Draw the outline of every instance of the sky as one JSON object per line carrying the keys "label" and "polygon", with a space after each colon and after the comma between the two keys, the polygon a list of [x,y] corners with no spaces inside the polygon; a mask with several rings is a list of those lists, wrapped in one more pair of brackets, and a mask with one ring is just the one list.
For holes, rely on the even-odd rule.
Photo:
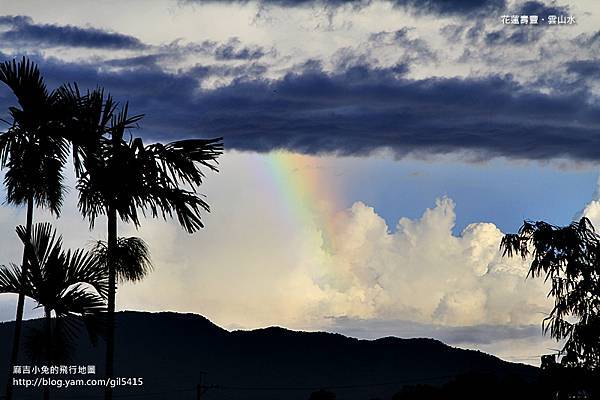
{"label": "sky", "polygon": [[[120,234],[140,236],[150,244],[155,270],[143,283],[122,285],[118,293],[118,309],[196,312],[231,330],[276,325],[305,330],[327,330],[363,338],[388,336],[433,337],[455,346],[480,349],[508,360],[533,363],[559,345],[541,335],[541,321],[552,305],[543,282],[526,279],[528,260],[503,258],[497,248],[504,233],[515,232],[525,218],[563,225],[585,214],[600,227],[600,197],[597,186],[600,151],[600,9],[595,1],[415,0],[363,1],[322,0],[174,1],[53,1],[0,1],[0,60],[29,56],[38,63],[51,89],[71,81],[83,88],[105,87],[116,99],[145,116],[136,132],[147,142],[223,136],[226,149],[218,173],[209,173],[202,189],[211,208],[202,231],[189,236],[174,222],[146,219],[139,230],[121,223]],[[104,220],[91,232],[77,210],[77,192],[70,189],[59,221],[40,209],[36,221],[54,221],[70,247],[81,247],[104,236]],[[25,221],[23,209],[0,207],[0,263],[17,262],[20,250],[13,227]],[[14,297],[0,295],[0,320],[14,319]],[[503,24],[505,15],[538,15],[539,25]],[[0,88],[0,114],[16,102],[7,89]],[[549,15],[574,17],[574,24],[548,25]],[[38,315],[30,303],[27,316]],[[67,181],[73,187],[73,174],[67,171]]]}

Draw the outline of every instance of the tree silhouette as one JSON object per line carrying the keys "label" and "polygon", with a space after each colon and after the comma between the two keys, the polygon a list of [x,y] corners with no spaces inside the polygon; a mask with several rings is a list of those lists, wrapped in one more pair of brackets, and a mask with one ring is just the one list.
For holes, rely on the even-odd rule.
{"label": "tree silhouette", "polygon": [[[69,356],[70,342],[77,327],[76,321],[83,321],[93,340],[99,331],[101,315],[106,309],[105,298],[108,293],[108,273],[94,253],[79,249],[74,251],[62,249],[62,240],[49,223],[35,224],[29,239],[26,227],[22,226],[17,227],[17,234],[28,250],[27,266],[0,267],[0,293],[22,293],[33,300],[45,310],[44,329],[34,331],[30,338],[29,347],[32,357],[41,359],[47,362],[65,360]],[[49,398],[49,387],[44,389],[44,399]],[[22,279],[20,273],[27,270],[26,279]],[[53,311],[56,317],[52,318]]]}
{"label": "tree silhouette", "polygon": [[600,237],[595,231],[589,219],[585,217],[565,227],[558,227],[542,221],[535,222],[525,221],[517,234],[507,234],[502,240],[501,245],[504,255],[512,256],[516,254],[526,258],[530,256],[532,260],[528,277],[543,277],[552,284],[548,295],[554,297],[554,306],[551,312],[543,321],[543,330],[557,340],[566,340],[560,354],[562,358],[561,363],[566,366],[582,368],[589,371],[599,371],[600,365],[600,275]]}
{"label": "tree silhouette", "polygon": [[428,384],[405,385],[401,390],[392,396],[392,400],[445,400],[450,399],[473,400],[487,399],[492,400],[519,399],[551,399],[551,394],[539,387],[538,381],[533,380],[529,381],[517,375],[488,372],[470,372],[456,376],[447,382],[434,385]]}
{"label": "tree silhouette", "polygon": [[[109,276],[107,347],[106,362],[106,377],[113,377],[114,350],[115,300],[118,268],[125,268],[117,264],[119,243],[117,228],[118,219],[126,223],[132,222],[136,228],[140,226],[140,214],[166,218],[176,216],[179,222],[188,233],[192,233],[203,227],[201,212],[209,210],[209,206],[197,192],[204,179],[203,167],[217,172],[216,162],[223,149],[221,138],[204,140],[200,139],[183,140],[164,144],[159,143],[144,145],[141,138],[125,137],[128,130],[136,127],[141,115],[129,116],[127,103],[118,113],[117,106],[110,95],[105,95],[101,88],[82,95],[76,86],[66,86],[61,89],[63,98],[71,100],[78,110],[71,130],[78,133],[73,137],[75,163],[79,196],[79,209],[93,227],[97,216],[106,215],[108,232],[105,253]],[[112,390],[108,387],[106,399],[112,397]],[[129,276],[125,273],[121,273],[122,278]]]}
{"label": "tree silhouette", "polygon": [[[65,137],[64,110],[56,92],[49,92],[37,66],[24,57],[20,62],[13,61],[0,64],[0,80],[10,88],[16,97],[20,107],[10,107],[9,111],[12,121],[7,131],[0,134],[0,166],[6,170],[4,181],[7,191],[7,203],[19,206],[27,205],[27,215],[25,237],[30,237],[35,206],[46,207],[58,217],[64,193],[62,171],[67,158],[68,146]],[[9,369],[9,374],[6,393],[7,400],[12,399],[12,367],[17,362],[20,344],[25,293],[19,293],[17,306],[15,326]],[[26,265],[27,252],[24,246],[21,276],[24,281],[27,272]]]}
{"label": "tree silhouette", "polygon": [[[137,237],[122,237],[117,240],[116,246],[113,252],[113,262],[117,279],[120,282],[134,282],[141,281],[153,268],[148,247],[144,241]],[[97,241],[92,248],[93,253],[99,260],[102,265],[108,265],[108,243],[105,241]]]}

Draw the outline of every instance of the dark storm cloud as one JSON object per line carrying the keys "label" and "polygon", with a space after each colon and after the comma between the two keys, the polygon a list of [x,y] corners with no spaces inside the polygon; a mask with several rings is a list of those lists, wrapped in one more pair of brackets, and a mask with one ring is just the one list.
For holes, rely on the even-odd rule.
{"label": "dark storm cloud", "polygon": [[[405,8],[419,14],[454,15],[462,15],[500,11],[506,7],[506,0],[387,0],[397,7]],[[330,7],[337,7],[345,5],[351,5],[360,8],[371,4],[372,0],[253,0],[185,0],[180,3],[194,3],[198,4],[207,3],[232,3],[243,4],[255,2],[261,5],[269,5],[283,7],[303,7],[316,5],[320,5]]]}
{"label": "dark storm cloud", "polygon": [[567,71],[576,74],[581,77],[584,78],[600,79],[600,61],[596,60],[580,60],[567,63]]}
{"label": "dark storm cloud", "polygon": [[333,325],[330,330],[353,337],[373,339],[390,336],[406,338],[425,337],[432,337],[450,345],[471,344],[478,344],[487,345],[501,340],[518,339],[538,339],[542,333],[539,325],[508,326],[500,325],[480,325],[456,327],[420,323],[411,321],[374,319],[359,319],[343,317],[330,318]]}
{"label": "dark storm cloud", "polygon": [[392,2],[397,6],[401,6],[410,8],[418,12],[442,15],[464,15],[478,13],[489,13],[496,12],[505,8],[506,4],[506,0],[393,0]]}
{"label": "dark storm cloud", "polygon": [[145,55],[115,59],[110,59],[103,62],[103,64],[113,67],[126,68],[158,68],[158,62],[165,58],[169,55],[157,54],[148,54],[150,55]]}
{"label": "dark storm cloud", "polygon": [[248,64],[232,66],[224,65],[199,65],[190,69],[189,74],[199,79],[203,79],[211,77],[217,77],[224,78],[233,77],[235,78],[244,77],[244,79],[253,78],[251,79],[259,78],[267,72],[267,68],[263,65],[255,63]]}
{"label": "dark storm cloud", "polygon": [[523,15],[536,15],[541,18],[545,18],[549,15],[565,15],[569,13],[569,7],[567,6],[557,5],[554,1],[549,5],[542,2],[536,1],[528,1],[518,6],[514,14]]}
{"label": "dark storm cloud", "polygon": [[537,29],[532,29],[527,26],[523,27],[513,27],[496,31],[490,32],[485,35],[485,44],[489,46],[501,45],[518,46],[527,45],[538,41],[541,39],[543,30]]}
{"label": "dark storm cloud", "polygon": [[[67,64],[54,60],[43,60],[41,66],[52,87],[66,81],[76,81],[83,87],[104,86],[120,100],[130,100],[133,111],[146,114],[142,134],[162,140],[194,136],[224,136],[227,148],[262,152],[282,148],[312,154],[325,152],[350,155],[365,155],[382,148],[390,149],[399,157],[410,153],[437,154],[466,151],[472,157],[484,159],[495,156],[528,159],[545,159],[564,157],[580,160],[600,161],[600,108],[593,103],[585,89],[556,94],[541,93],[513,81],[510,77],[496,76],[475,79],[447,78],[407,79],[404,74],[406,67],[381,69],[357,65],[335,73],[321,71],[318,63],[278,80],[260,79],[260,67],[256,77],[237,77],[229,85],[211,90],[200,89],[199,83],[209,74],[217,74],[201,66],[179,74],[167,73],[157,68],[138,68],[119,70],[99,70],[92,64]],[[0,94],[1,109],[5,111],[7,97]]]}
{"label": "dark storm cloud", "polygon": [[254,64],[260,59],[269,55],[273,56],[277,52],[272,48],[268,50],[260,46],[243,44],[240,39],[236,37],[232,37],[225,42],[219,42],[208,40],[195,43],[188,43],[182,44],[177,41],[167,44],[157,46],[147,51],[140,55],[104,61],[103,63],[111,67],[126,68],[142,67],[149,68],[159,68],[159,64],[166,62],[180,61],[187,58],[192,55],[211,57],[216,61],[225,63],[229,62],[244,61]]}
{"label": "dark storm cloud", "polygon": [[318,70],[288,76],[278,81],[242,81],[204,94],[196,100],[199,112],[194,125],[205,132],[217,132],[226,136],[228,147],[260,151],[283,148],[309,153],[330,152],[342,154],[364,155],[380,148],[390,148],[399,156],[412,152],[445,153],[466,150],[486,156],[500,156],[541,159],[563,156],[581,159],[599,159],[600,115],[597,108],[588,105],[585,96],[576,93],[557,97],[528,90],[508,78],[492,77],[481,79],[430,79],[414,81],[399,77],[395,70],[378,70],[365,67],[352,67],[346,71],[331,75]]}
{"label": "dark storm cloud", "polygon": [[19,15],[16,16],[12,15],[4,15],[0,16],[0,26],[4,26],[9,25],[7,26],[19,25],[30,24],[32,23],[32,19],[30,17]]}
{"label": "dark storm cloud", "polygon": [[43,24],[36,24],[28,16],[0,16],[0,26],[8,26],[8,30],[3,30],[0,34],[0,40],[9,42],[16,47],[25,44],[30,44],[36,47],[52,47],[57,46],[114,49],[142,49],[146,47],[140,40],[134,37],[122,34],[95,28],[85,28],[69,25]]}

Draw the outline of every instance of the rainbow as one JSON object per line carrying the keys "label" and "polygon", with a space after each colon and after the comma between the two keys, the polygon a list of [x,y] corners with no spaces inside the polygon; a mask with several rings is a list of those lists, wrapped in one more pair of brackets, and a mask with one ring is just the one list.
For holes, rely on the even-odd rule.
{"label": "rainbow", "polygon": [[277,197],[282,200],[286,222],[292,228],[302,225],[314,224],[321,232],[323,243],[329,250],[335,249],[335,214],[342,209],[338,194],[334,190],[329,178],[323,172],[323,162],[317,157],[282,151],[271,151],[266,158],[267,171],[276,189]]}

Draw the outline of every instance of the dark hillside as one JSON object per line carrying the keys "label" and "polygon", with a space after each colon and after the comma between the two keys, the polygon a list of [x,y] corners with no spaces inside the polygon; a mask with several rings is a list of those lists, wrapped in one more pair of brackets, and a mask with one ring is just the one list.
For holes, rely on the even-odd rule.
{"label": "dark hillside", "polygon": [[[538,369],[528,366],[510,363],[480,352],[453,348],[433,339],[402,339],[390,337],[372,341],[349,338],[338,334],[298,332],[275,327],[250,331],[226,331],[200,316],[191,314],[122,312],[117,315],[117,334],[116,375],[120,377],[142,377],[145,384],[141,387],[116,389],[115,395],[153,399],[196,399],[195,390],[203,371],[203,384],[219,386],[206,391],[204,399],[308,399],[311,393],[320,387],[336,392],[338,399],[354,399],[389,398],[407,384],[442,384],[461,374],[486,372],[499,376],[513,376],[534,380]],[[102,378],[103,365],[103,348],[91,348],[83,336],[75,359],[70,363],[77,365],[96,365],[98,373],[94,378]],[[5,376],[13,323],[0,324],[0,372]],[[53,398],[98,398],[102,390],[89,388],[83,392],[76,388],[53,392]],[[35,398],[33,390],[20,389],[21,399]],[[36,321],[28,321],[29,326]]]}

